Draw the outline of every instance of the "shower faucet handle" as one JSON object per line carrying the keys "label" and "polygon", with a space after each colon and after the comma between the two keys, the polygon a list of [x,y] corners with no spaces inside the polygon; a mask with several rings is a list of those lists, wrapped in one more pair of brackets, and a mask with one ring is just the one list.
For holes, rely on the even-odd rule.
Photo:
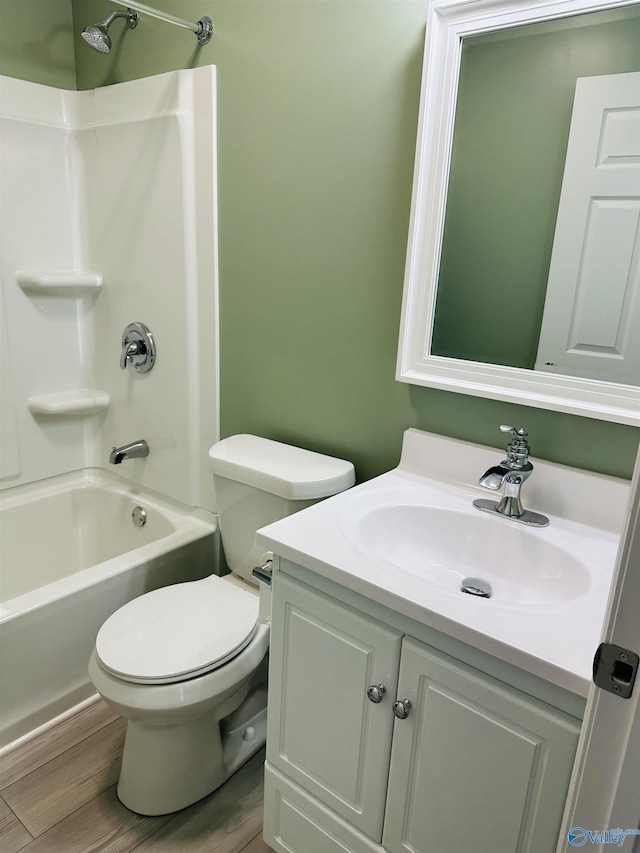
{"label": "shower faucet handle", "polygon": [[134,355],[144,355],[146,352],[146,348],[142,342],[138,341],[134,341],[123,347],[120,360],[120,368],[125,370],[129,360],[132,359]]}
{"label": "shower faucet handle", "polygon": [[136,371],[144,373],[150,371],[155,364],[156,348],[152,333],[143,323],[135,322],[128,325],[123,332],[121,344],[120,368],[125,369],[130,364]]}

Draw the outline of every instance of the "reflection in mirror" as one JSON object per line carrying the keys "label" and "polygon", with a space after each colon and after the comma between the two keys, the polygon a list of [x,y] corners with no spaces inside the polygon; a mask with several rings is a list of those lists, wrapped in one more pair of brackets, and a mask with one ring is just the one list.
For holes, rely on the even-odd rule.
{"label": "reflection in mirror", "polygon": [[463,38],[443,238],[430,355],[623,383],[640,386],[640,245],[638,233],[640,178],[640,10],[639,6],[596,12]]}

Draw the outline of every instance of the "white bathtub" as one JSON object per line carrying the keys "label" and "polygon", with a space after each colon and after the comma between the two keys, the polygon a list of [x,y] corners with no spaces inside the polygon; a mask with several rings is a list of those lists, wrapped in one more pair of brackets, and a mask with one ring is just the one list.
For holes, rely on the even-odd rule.
{"label": "white bathtub", "polygon": [[[213,572],[217,541],[215,516],[139,490],[103,470],[91,469],[4,491],[0,496],[0,748],[29,732],[91,696],[94,691],[87,674],[87,664],[98,630],[106,618],[124,603],[149,590],[174,582],[198,579]],[[146,513],[146,523],[140,528],[132,522],[132,509],[142,507]]]}

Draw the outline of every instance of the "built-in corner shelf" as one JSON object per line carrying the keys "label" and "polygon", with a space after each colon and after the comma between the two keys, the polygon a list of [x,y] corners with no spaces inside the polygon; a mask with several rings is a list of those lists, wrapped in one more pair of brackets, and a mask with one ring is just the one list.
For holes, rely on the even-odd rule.
{"label": "built-in corner shelf", "polygon": [[90,414],[99,410],[108,408],[110,404],[110,396],[108,392],[91,389],[78,389],[74,390],[28,397],[28,407],[32,413],[59,416],[66,416],[80,414]]}
{"label": "built-in corner shelf", "polygon": [[79,297],[99,292],[103,284],[103,278],[101,274],[85,271],[45,271],[17,270],[16,279],[20,287],[26,292],[36,292],[60,296]]}

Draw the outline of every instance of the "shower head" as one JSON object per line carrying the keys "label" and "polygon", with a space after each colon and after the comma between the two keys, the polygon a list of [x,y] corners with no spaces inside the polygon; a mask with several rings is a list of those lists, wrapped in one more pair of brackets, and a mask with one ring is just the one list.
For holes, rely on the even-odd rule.
{"label": "shower head", "polygon": [[100,24],[95,25],[89,25],[82,31],[82,36],[89,45],[98,52],[105,53],[109,53],[111,48],[111,40],[105,27]]}
{"label": "shower head", "polygon": [[116,18],[123,17],[127,20],[127,26],[132,29],[137,25],[138,19],[138,13],[130,8],[125,12],[118,11],[113,13],[100,23],[86,26],[81,35],[90,46],[97,51],[106,54],[110,52],[112,44],[108,31],[110,25]]}

